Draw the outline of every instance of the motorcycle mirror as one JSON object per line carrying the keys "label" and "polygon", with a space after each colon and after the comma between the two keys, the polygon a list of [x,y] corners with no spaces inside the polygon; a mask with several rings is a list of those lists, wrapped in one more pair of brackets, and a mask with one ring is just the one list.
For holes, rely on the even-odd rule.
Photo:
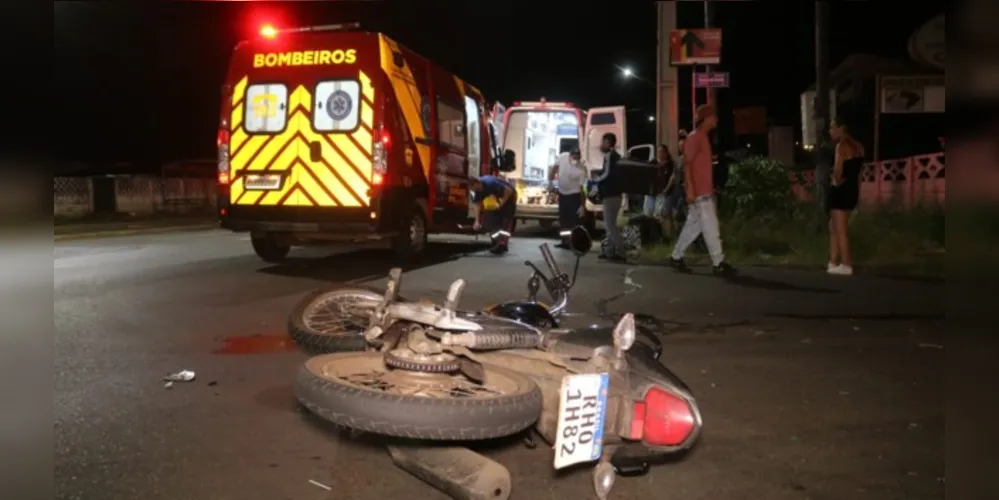
{"label": "motorcycle mirror", "polygon": [[584,255],[590,251],[592,247],[592,240],[587,230],[582,226],[576,226],[571,230],[570,239],[570,245],[574,253],[578,256]]}
{"label": "motorcycle mirror", "polygon": [[629,350],[634,344],[636,337],[636,328],[634,314],[628,313],[622,317],[613,330],[613,339],[616,350],[623,352]]}

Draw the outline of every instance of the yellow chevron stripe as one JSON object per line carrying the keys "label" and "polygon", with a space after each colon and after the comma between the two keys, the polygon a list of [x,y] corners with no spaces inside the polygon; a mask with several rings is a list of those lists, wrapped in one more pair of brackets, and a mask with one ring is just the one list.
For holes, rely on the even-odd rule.
{"label": "yellow chevron stripe", "polygon": [[308,90],[300,84],[292,93],[289,100],[289,113],[294,112],[296,108],[301,107],[308,111],[312,109],[312,97]]}
{"label": "yellow chevron stripe", "polygon": [[359,71],[359,78],[361,83],[363,96],[371,102],[373,103],[375,94],[371,78],[363,71]]}
{"label": "yellow chevron stripe", "polygon": [[[426,138],[422,125],[422,121],[420,117],[421,97],[411,70],[406,62],[402,69],[397,69],[393,62],[393,53],[400,51],[397,43],[383,35],[379,35],[381,54],[381,66],[390,79],[405,120],[413,137],[422,139]],[[430,147],[417,143],[416,148],[422,163],[425,174],[429,180],[430,172]]]}
{"label": "yellow chevron stripe", "polygon": [[309,200],[303,193],[303,189],[301,189],[301,186],[296,186],[295,192],[291,194],[284,204],[286,206],[314,206]]}
{"label": "yellow chevron stripe", "polygon": [[[295,160],[303,154],[303,150],[307,150],[308,146],[302,143],[301,139],[292,139],[294,143],[289,143],[288,147],[283,150],[277,158],[274,158],[267,170],[277,172],[282,172],[287,170],[291,167]],[[254,162],[254,165],[249,166],[247,170],[261,170],[269,163],[264,161],[259,162]]]}
{"label": "yellow chevron stripe", "polygon": [[271,136],[263,135],[255,135],[250,137],[244,146],[240,150],[237,155],[233,156],[230,160],[231,173],[237,172],[245,167],[245,164],[267,140]]}
{"label": "yellow chevron stripe", "polygon": [[241,127],[233,131],[230,138],[230,153],[238,150],[240,145],[247,139],[247,135],[242,127]]}
{"label": "yellow chevron stripe", "polygon": [[236,178],[230,185],[230,203],[236,203],[244,191],[244,186],[242,178]]}
{"label": "yellow chevron stripe", "polygon": [[238,104],[242,101],[248,80],[248,76],[244,76],[236,85],[233,89],[233,92],[231,98],[231,105],[234,106]]}
{"label": "yellow chevron stripe", "polygon": [[251,205],[255,204],[257,200],[263,196],[265,192],[263,191],[245,191],[241,197],[234,204],[243,205]]}
{"label": "yellow chevron stripe", "polygon": [[364,104],[361,109],[361,122],[367,129],[371,130],[373,126],[373,110],[371,106]]}
{"label": "yellow chevron stripe", "polygon": [[[345,206],[361,206],[357,201],[353,199],[347,191],[328,171],[326,176],[320,176],[317,170],[326,168],[320,165],[311,167],[303,163],[297,163],[296,168],[300,173],[297,172],[297,178],[299,186],[320,206],[338,206],[338,203],[325,192],[316,179],[319,178],[325,187],[330,190],[337,199]],[[308,202],[308,198],[303,198],[302,203]]]}
{"label": "yellow chevron stripe", "polygon": [[[345,158],[325,140],[310,133],[305,136],[311,141],[317,141],[320,145],[322,156],[353,191],[365,200],[370,186],[371,161],[361,156],[360,164],[349,158]],[[357,151],[346,137],[334,135],[327,136],[343,151],[342,143],[347,142],[356,154]],[[331,185],[328,185],[335,196],[343,202],[346,202],[339,192],[333,189]],[[348,161],[356,166],[357,170],[346,164]],[[367,178],[358,174],[357,169],[363,174],[367,174]],[[324,182],[326,178],[320,177]],[[325,165],[321,167],[326,170]]]}
{"label": "yellow chevron stripe", "polygon": [[235,130],[240,127],[242,123],[243,115],[243,104],[241,101],[237,106],[233,108],[231,115],[230,123],[231,125],[230,130]]}
{"label": "yellow chevron stripe", "polygon": [[[372,176],[372,161],[366,157],[362,151],[346,136],[334,134],[330,136],[333,142],[342,153],[346,159],[358,170],[365,184],[369,182]],[[352,174],[357,176],[357,173]]]}
{"label": "yellow chevron stripe", "polygon": [[[368,156],[372,155],[373,139],[372,135],[369,131],[359,127],[351,136],[355,139],[360,146],[362,151]],[[365,159],[366,163],[370,163],[371,162]]]}
{"label": "yellow chevron stripe", "polygon": [[282,156],[289,154],[297,155],[297,149],[294,145],[290,145],[282,151],[282,147],[294,138],[296,129],[292,127],[290,122],[289,126],[284,133],[273,138],[267,145],[262,148],[260,152],[254,160],[252,164],[245,166],[249,170],[261,170],[265,169],[274,157],[280,150]]}

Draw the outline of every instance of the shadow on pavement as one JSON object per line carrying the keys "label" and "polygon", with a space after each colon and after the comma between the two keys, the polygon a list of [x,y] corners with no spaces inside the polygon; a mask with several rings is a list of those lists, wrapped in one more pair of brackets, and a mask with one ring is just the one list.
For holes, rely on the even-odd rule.
{"label": "shadow on pavement", "polygon": [[[335,282],[343,282],[356,280],[374,275],[387,275],[392,267],[400,266],[399,260],[392,251],[384,249],[361,249],[353,251],[318,258],[309,258],[293,257],[286,259],[283,263],[259,269],[258,272],[289,277],[300,277]],[[420,258],[401,266],[406,272],[455,260],[473,253],[489,248],[488,242],[470,243],[430,243]]]}

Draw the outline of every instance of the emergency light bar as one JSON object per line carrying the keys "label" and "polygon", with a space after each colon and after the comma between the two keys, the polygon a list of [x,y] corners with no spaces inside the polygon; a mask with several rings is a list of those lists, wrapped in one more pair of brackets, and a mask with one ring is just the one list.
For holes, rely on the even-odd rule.
{"label": "emergency light bar", "polygon": [[260,35],[266,38],[273,38],[282,33],[322,32],[329,31],[343,31],[356,30],[362,28],[359,22],[346,23],[323,25],[292,28],[280,29],[276,29],[271,25],[264,25],[260,31]]}
{"label": "emergency light bar", "polygon": [[549,102],[543,99],[540,101],[515,101],[512,105],[519,107],[574,107],[574,104],[571,102]]}

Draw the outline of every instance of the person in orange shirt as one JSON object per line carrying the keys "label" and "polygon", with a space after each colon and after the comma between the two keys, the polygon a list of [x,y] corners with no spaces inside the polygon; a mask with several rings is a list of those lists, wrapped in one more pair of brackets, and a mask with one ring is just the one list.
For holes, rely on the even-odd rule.
{"label": "person in orange shirt", "polygon": [[690,272],[690,268],[685,264],[683,257],[686,251],[699,235],[703,236],[712,261],[714,274],[723,276],[736,274],[736,270],[726,262],[723,254],[716,209],[713,175],[711,141],[707,134],[717,126],[717,114],[712,105],[701,105],[695,111],[695,130],[688,135],[684,143],[683,167],[685,198],[688,208],[688,214],[670,259],[670,265],[679,271]]}

